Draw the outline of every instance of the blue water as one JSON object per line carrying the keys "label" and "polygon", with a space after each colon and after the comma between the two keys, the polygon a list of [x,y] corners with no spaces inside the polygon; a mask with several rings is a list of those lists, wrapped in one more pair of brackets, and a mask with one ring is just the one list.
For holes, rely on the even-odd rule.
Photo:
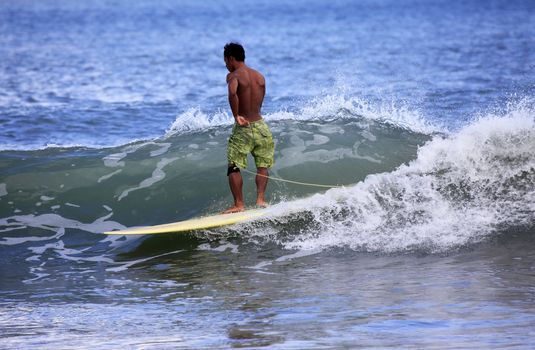
{"label": "blue water", "polygon": [[269,81],[265,112],[292,110],[326,94],[354,96],[376,103],[406,104],[429,119],[454,127],[474,118],[474,114],[502,106],[513,95],[531,96],[533,91],[533,28],[534,4],[529,1],[472,1],[462,4],[437,1],[412,2],[374,1],[349,1],[243,2],[237,3],[181,1],[137,2],[133,4],[97,1],[90,4],[46,1],[3,3],[1,14],[1,68],[2,75],[0,103],[4,128],[0,141],[4,148],[26,149],[50,144],[65,145],[117,145],[133,139],[144,139],[160,136],[176,118],[191,108],[199,108],[209,116],[226,107],[225,76],[221,47],[230,40],[242,41],[247,50],[247,63],[263,72]]}
{"label": "blue water", "polygon": [[[535,341],[535,311],[533,304],[535,280],[535,2],[531,1],[276,1],[44,1],[0,2],[0,348],[120,348],[153,349],[249,348],[306,349],[373,348],[387,349],[530,349]],[[268,190],[273,212],[264,220],[222,229],[154,237],[104,236],[103,231],[133,226],[158,224],[222,211],[232,201],[227,187],[225,149],[232,121],[227,99],[222,47],[231,40],[244,44],[247,64],[265,74],[268,89],[262,112],[276,139],[276,162],[271,175],[302,182],[344,185],[330,190],[271,181]],[[247,203],[254,200],[254,179],[244,174]]]}

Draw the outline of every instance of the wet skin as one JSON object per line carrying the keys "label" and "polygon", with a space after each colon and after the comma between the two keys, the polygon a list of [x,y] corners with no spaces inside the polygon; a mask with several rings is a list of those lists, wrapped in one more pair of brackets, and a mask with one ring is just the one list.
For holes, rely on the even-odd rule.
{"label": "wet skin", "polygon": [[[251,122],[262,120],[261,109],[265,93],[265,79],[261,73],[249,67],[242,61],[237,61],[233,56],[229,57],[224,57],[225,64],[230,73],[227,75],[228,95],[229,103],[234,117],[237,124],[241,126],[247,126]],[[230,213],[244,211],[245,207],[242,190],[243,180],[240,172],[234,172],[228,175],[229,180],[229,184],[234,200],[234,205],[222,213]],[[263,167],[258,167],[255,180],[257,188],[256,206],[268,206],[264,198],[268,180],[268,169]]]}

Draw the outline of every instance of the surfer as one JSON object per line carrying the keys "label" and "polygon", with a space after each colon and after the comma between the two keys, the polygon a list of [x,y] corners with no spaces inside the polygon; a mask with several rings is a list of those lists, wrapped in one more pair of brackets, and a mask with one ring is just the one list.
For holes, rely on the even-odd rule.
{"label": "surfer", "polygon": [[256,182],[257,191],[256,206],[266,207],[265,195],[268,179],[268,169],[274,164],[274,143],[270,129],[263,119],[260,112],[265,94],[265,79],[261,73],[245,65],[245,54],[243,46],[237,43],[227,43],[224,48],[224,60],[229,73],[226,79],[228,87],[228,99],[235,122],[228,143],[227,153],[228,167],[227,173],[229,184],[234,200],[234,205],[223,212],[231,213],[245,210],[242,190],[243,180],[240,172],[240,168],[246,169],[247,165],[247,156],[251,152],[257,169]]}

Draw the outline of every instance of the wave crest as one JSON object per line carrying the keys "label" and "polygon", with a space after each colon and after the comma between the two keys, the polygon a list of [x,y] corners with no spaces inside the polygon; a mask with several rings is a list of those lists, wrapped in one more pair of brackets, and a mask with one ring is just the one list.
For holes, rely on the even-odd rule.
{"label": "wave crest", "polygon": [[[430,134],[438,132],[444,132],[444,128],[436,126],[425,120],[420,113],[403,104],[392,102],[384,103],[375,105],[357,97],[346,97],[342,95],[327,95],[313,100],[295,111],[282,110],[264,115],[267,121],[295,120],[300,121],[328,121],[354,119],[360,121],[377,121],[403,128],[415,132]],[[200,131],[233,123],[233,117],[225,111],[219,110],[210,115],[202,111],[200,107],[190,109],[179,115],[166,131],[165,138],[180,134]]]}
{"label": "wave crest", "polygon": [[363,181],[352,187],[331,190],[311,197],[274,206],[272,219],[283,224],[284,229],[277,233],[287,232],[290,226],[294,232],[280,236],[280,241],[285,247],[293,249],[322,249],[334,247],[347,247],[361,251],[394,252],[420,250],[439,252],[481,241],[495,233],[511,227],[535,225],[535,124],[532,109],[518,108],[501,117],[490,115],[475,122],[451,136],[436,136],[420,148],[416,159],[392,172],[370,175]]}

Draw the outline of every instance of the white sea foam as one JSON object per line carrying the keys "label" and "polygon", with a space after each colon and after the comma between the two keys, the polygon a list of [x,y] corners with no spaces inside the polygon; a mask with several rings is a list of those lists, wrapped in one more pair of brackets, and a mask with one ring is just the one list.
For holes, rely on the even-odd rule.
{"label": "white sea foam", "polygon": [[46,277],[50,276],[50,274],[41,272],[43,270],[42,268],[30,267],[30,273],[36,276],[33,278],[23,280],[23,283],[30,283],[43,278]]}
{"label": "white sea foam", "polygon": [[[390,101],[377,105],[371,103],[357,97],[346,97],[342,95],[328,95],[311,100],[307,105],[293,112],[283,110],[267,114],[263,117],[268,121],[294,120],[307,121],[331,121],[339,119],[373,120],[391,124],[417,132],[429,134],[437,132],[444,132],[443,128],[433,125],[426,121],[420,113],[402,104],[396,104]],[[233,125],[234,119],[225,111],[218,111],[212,115],[207,114],[199,108],[192,108],[178,116],[166,132],[165,137],[191,132],[196,132],[225,125]]]}
{"label": "white sea foam", "polygon": [[174,161],[178,159],[178,157],[170,158],[171,159],[165,158],[161,159],[158,163],[150,178],[144,180],[137,186],[126,190],[122,192],[118,198],[118,202],[119,201],[126,197],[130,193],[134,191],[152,186],[153,184],[162,180],[165,178],[165,172],[163,172],[163,168]]}
{"label": "white sea foam", "polygon": [[[0,226],[14,228],[24,228],[31,227],[55,231],[58,229],[64,229],[68,228],[81,230],[94,233],[100,233],[114,230],[127,228],[123,225],[113,221],[107,221],[114,213],[110,213],[98,219],[91,223],[85,223],[72,219],[65,218],[57,214],[27,215],[17,215],[0,219]],[[33,236],[17,237],[2,237],[0,245],[14,245],[32,241],[36,241],[58,239],[57,235],[52,236],[43,236],[37,237]]]}
{"label": "white sea foam", "polygon": [[157,150],[153,151],[150,154],[151,157],[154,157],[162,155],[166,153],[169,149],[172,144],[170,143],[162,143],[160,144],[156,144],[161,146],[162,147]]}
{"label": "white sea foam", "polygon": [[234,254],[238,253],[239,247],[240,246],[227,242],[218,242],[222,244],[218,246],[213,246],[212,244],[208,243],[202,244],[197,247],[198,250],[214,251],[223,252],[229,250]]}
{"label": "white sea foam", "polygon": [[123,169],[119,169],[117,170],[112,172],[106,175],[101,176],[97,181],[99,183],[108,179],[122,172]]}
{"label": "white sea foam", "polygon": [[308,105],[304,107],[297,113],[276,113],[266,119],[275,120],[290,119],[297,120],[321,120],[354,119],[377,120],[418,132],[430,134],[436,132],[443,132],[442,128],[431,124],[417,111],[404,104],[396,103],[392,101],[385,101],[381,103],[375,104],[355,96],[351,97],[347,97],[342,94],[328,95],[313,99]]}
{"label": "white sea foam", "polygon": [[321,252],[321,249],[308,249],[306,250],[300,250],[294,253],[286,255],[284,255],[274,260],[269,260],[261,262],[256,265],[251,267],[253,269],[261,269],[267,266],[271,265],[276,262],[284,262],[286,261],[304,257],[316,254]]}
{"label": "white sea foam", "polygon": [[64,143],[28,144],[20,145],[22,144],[4,144],[0,145],[0,151],[33,151],[53,149],[74,149],[79,148],[102,149],[119,147],[140,142],[147,141],[142,139],[137,138],[135,139],[116,139],[112,142],[107,143],[103,144],[97,140],[86,140],[79,143]]}
{"label": "white sea foam", "polygon": [[[52,240],[59,239],[64,234],[64,230],[59,230],[55,235],[49,236],[42,236],[38,237],[34,236],[16,237],[3,237],[1,242],[0,240],[0,245],[16,245],[28,242],[32,242]],[[44,229],[51,230],[51,228],[42,226],[43,225],[33,226]],[[29,226],[24,225],[17,227],[15,229],[22,228],[26,228]]]}
{"label": "white sea foam", "polygon": [[210,116],[202,112],[200,108],[191,108],[177,117],[175,121],[170,126],[165,133],[165,137],[169,137],[178,134],[200,131],[219,126],[226,125],[231,125],[234,119],[227,112],[219,111]]}
{"label": "white sea foam", "polygon": [[[107,167],[124,167],[125,163],[123,159],[129,154],[134,153],[140,149],[146,146],[153,145],[162,146],[158,149],[150,152],[150,157],[154,157],[159,156],[166,153],[170,147],[172,143],[158,143],[150,141],[148,142],[141,142],[143,143],[129,145],[123,148],[120,152],[111,154],[103,158],[104,164]],[[106,175],[101,176],[97,181],[99,183],[108,179],[122,172],[122,169],[118,169],[113,172]]]}
{"label": "white sea foam", "polygon": [[[100,233],[117,229],[123,229],[126,227],[114,221],[107,220],[114,214],[109,212],[108,214],[95,220],[93,223],[83,223],[76,220],[65,218],[57,214],[27,215],[18,215],[0,219],[0,227],[8,227],[5,231],[21,229],[34,228],[55,232],[55,234],[49,236],[45,235],[34,236],[8,237],[3,237],[0,241],[0,245],[6,245],[10,246],[37,242],[48,241],[48,243],[30,246],[27,248],[34,254],[25,261],[41,263],[39,267],[30,267],[30,271],[35,277],[22,281],[29,284],[30,283],[50,275],[51,274],[43,272],[46,264],[47,260],[43,260],[43,255],[47,250],[52,250],[57,258],[74,261],[81,261],[111,264],[115,264],[115,261],[111,258],[101,254],[92,255],[85,252],[92,247],[79,250],[65,247],[65,244],[61,238],[65,235],[65,229],[78,229],[95,233]],[[111,247],[113,248],[121,244],[117,241],[122,237],[110,238],[106,237],[102,242],[111,242]],[[124,269],[132,265],[137,262],[132,262],[128,264],[121,262],[120,264]],[[129,239],[120,241],[123,243]]]}
{"label": "white sea foam", "polygon": [[140,259],[129,261],[118,262],[110,261],[109,262],[117,264],[121,265],[119,266],[105,269],[107,270],[105,271],[112,272],[120,272],[126,270],[130,267],[134,265],[160,257],[178,253],[184,251],[182,250],[176,250],[171,252],[165,253],[158,255]]}
{"label": "white sea foam", "polygon": [[290,135],[290,144],[281,149],[276,161],[278,170],[307,162],[318,162],[327,163],[336,160],[347,158],[364,159],[374,163],[382,163],[381,159],[359,154],[358,148],[361,142],[356,142],[353,148],[338,148],[331,150],[323,149],[307,150],[310,145],[321,145],[328,142],[328,138],[322,135],[313,135],[313,140],[308,141],[301,137],[302,130],[290,131],[286,133]]}
{"label": "white sea foam", "polygon": [[[287,248],[302,250],[314,250],[335,247],[348,247],[356,250],[390,252],[418,249],[433,251],[442,251],[480,241],[504,228],[521,225],[535,225],[535,124],[532,109],[517,108],[502,116],[490,115],[475,122],[451,136],[436,136],[420,148],[415,160],[389,173],[369,175],[365,180],[352,187],[332,189],[323,194],[317,194],[312,197],[271,206],[271,220],[283,225],[287,233],[287,227],[294,227],[294,234],[279,236],[280,243]],[[262,236],[264,230],[245,230]],[[269,237],[273,236],[272,230],[267,230]]]}
{"label": "white sea foam", "polygon": [[22,281],[25,283],[30,283],[50,275],[49,273],[44,273],[43,271],[48,259],[43,259],[43,254],[50,250],[55,254],[55,258],[79,262],[83,261],[87,262],[102,263],[110,264],[114,263],[114,259],[99,254],[91,256],[85,253],[90,247],[80,250],[65,247],[65,243],[60,238],[64,235],[65,231],[64,227],[57,228],[57,233],[52,237],[41,239],[26,240],[26,241],[49,240],[55,239],[54,241],[43,245],[27,247],[34,254],[25,260],[31,262],[37,262],[41,264],[37,267],[30,267],[30,271],[35,277]]}
{"label": "white sea foam", "polygon": [[124,167],[125,163],[121,160],[129,154],[135,152],[141,148],[148,145],[153,144],[152,142],[143,142],[143,143],[128,145],[118,153],[111,154],[103,158],[104,165],[108,167]]}
{"label": "white sea foam", "polygon": [[5,183],[0,183],[0,197],[5,196],[8,194],[7,189],[7,187]]}
{"label": "white sea foam", "polygon": [[19,226],[15,227],[8,227],[4,229],[0,229],[0,233],[13,231],[16,230],[21,230],[26,228],[26,226]]}

